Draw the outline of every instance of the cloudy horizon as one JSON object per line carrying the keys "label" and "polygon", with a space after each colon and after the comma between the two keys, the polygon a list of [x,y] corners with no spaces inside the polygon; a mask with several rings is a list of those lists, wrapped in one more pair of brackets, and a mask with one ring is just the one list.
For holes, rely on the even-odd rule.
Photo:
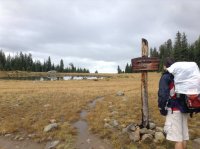
{"label": "cloudy horizon", "polygon": [[200,24],[199,20],[200,16],[200,2],[196,0],[189,1],[185,0],[167,0],[165,1],[155,0],[150,1],[146,0],[137,1],[133,0],[50,0],[0,0],[0,49],[7,53],[16,53],[21,51],[24,53],[31,53],[34,59],[45,60],[50,56],[53,63],[58,64],[62,58],[66,67],[71,61],[75,66],[89,69],[92,73],[96,71],[103,73],[116,73],[118,64],[123,70],[127,63],[130,63],[131,59],[141,55],[141,38],[146,38],[149,43],[149,47],[158,47],[170,38],[173,42],[177,32],[186,33],[189,43],[194,42],[199,36]]}

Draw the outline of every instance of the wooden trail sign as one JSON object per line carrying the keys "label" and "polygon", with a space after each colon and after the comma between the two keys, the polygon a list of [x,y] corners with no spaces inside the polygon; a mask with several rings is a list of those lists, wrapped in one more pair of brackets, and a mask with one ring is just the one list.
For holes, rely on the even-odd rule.
{"label": "wooden trail sign", "polygon": [[148,55],[148,41],[146,39],[142,38],[142,57],[132,59],[132,67],[133,71],[141,71],[141,92],[142,110],[142,127],[146,128],[149,127],[149,117],[148,100],[148,73],[146,72],[150,71],[155,70],[153,71],[158,70],[159,63],[159,59],[155,58],[149,58]]}
{"label": "wooden trail sign", "polygon": [[158,70],[159,62],[160,61],[156,58],[142,57],[138,58],[132,59],[132,67],[134,71],[142,71],[144,70],[149,71]]}

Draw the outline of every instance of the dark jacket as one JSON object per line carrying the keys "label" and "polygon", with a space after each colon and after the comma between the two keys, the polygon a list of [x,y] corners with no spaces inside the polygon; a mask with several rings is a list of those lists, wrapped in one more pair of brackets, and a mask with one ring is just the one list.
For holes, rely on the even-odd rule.
{"label": "dark jacket", "polygon": [[166,71],[167,72],[164,72],[160,79],[159,83],[158,98],[158,106],[161,114],[163,115],[167,115],[167,107],[170,107],[169,103],[167,102],[169,102],[170,94],[170,90],[169,85],[173,79],[174,78],[173,75]]}

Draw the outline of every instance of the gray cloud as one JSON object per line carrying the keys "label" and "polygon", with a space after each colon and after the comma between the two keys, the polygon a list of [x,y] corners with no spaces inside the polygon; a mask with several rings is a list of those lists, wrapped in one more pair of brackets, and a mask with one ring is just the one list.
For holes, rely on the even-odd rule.
{"label": "gray cloud", "polygon": [[130,62],[131,58],[140,56],[140,52],[141,38],[147,38],[151,47],[157,47],[171,37],[173,41],[177,31],[184,32],[188,35],[188,41],[193,42],[199,35],[200,23],[198,20],[200,17],[200,2],[196,0],[189,1],[185,0],[169,0],[165,1],[155,0],[150,1],[144,0],[139,1],[133,0],[47,0],[32,0],[28,1],[24,0],[0,0],[0,47],[7,52],[15,52],[19,51],[30,52],[40,59],[44,59],[46,55],[51,56],[54,60],[63,58],[67,62],[71,61],[77,64],[82,63],[84,67],[94,70],[96,68],[100,69],[99,72],[112,72],[116,69],[117,65],[124,66],[126,62]]}

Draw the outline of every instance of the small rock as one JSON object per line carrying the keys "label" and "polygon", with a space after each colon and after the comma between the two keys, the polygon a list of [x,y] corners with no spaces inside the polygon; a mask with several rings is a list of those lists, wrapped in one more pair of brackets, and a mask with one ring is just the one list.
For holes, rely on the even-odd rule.
{"label": "small rock", "polygon": [[16,107],[17,107],[20,105],[18,104],[13,105]]}
{"label": "small rock", "polygon": [[105,149],[105,147],[103,146],[99,146],[99,149]]}
{"label": "small rock", "polygon": [[52,141],[53,139],[50,135],[47,139],[48,141]]}
{"label": "small rock", "polygon": [[140,134],[143,134],[141,135],[146,134],[148,133],[148,132],[147,128],[143,128],[141,129],[140,130]]}
{"label": "small rock", "polygon": [[23,136],[22,138],[21,136],[18,140],[20,141],[24,140]]}
{"label": "small rock", "polygon": [[123,97],[122,101],[124,102],[128,101],[128,98],[127,97]]}
{"label": "small rock", "polygon": [[45,149],[52,149],[56,147],[60,142],[59,140],[55,140],[57,141],[49,142],[47,143],[45,147]]}
{"label": "small rock", "polygon": [[136,129],[136,128],[135,124],[131,124],[127,126],[127,129],[130,131],[135,131]]}
{"label": "small rock", "polygon": [[199,148],[200,144],[200,138],[195,139],[193,140],[193,144],[192,145],[194,146],[191,146],[195,149]]}
{"label": "small rock", "polygon": [[114,103],[111,102],[107,102],[111,105]]}
{"label": "small rock", "polygon": [[116,121],[118,120],[113,120],[112,122],[112,126],[116,127],[120,124]]}
{"label": "small rock", "polygon": [[165,137],[163,133],[161,132],[155,132],[155,138],[154,142],[157,143],[163,143],[165,139]]}
{"label": "small rock", "polygon": [[18,140],[20,137],[21,136],[17,135],[14,137],[14,140]]}
{"label": "small rock", "polygon": [[140,137],[138,136],[136,136],[135,132],[131,132],[130,134],[129,132],[129,139],[134,142],[136,142],[140,140]]}
{"label": "small rock", "polygon": [[149,124],[149,128],[151,129],[155,129],[156,128],[156,124],[151,122]]}
{"label": "small rock", "polygon": [[153,137],[155,135],[155,131],[150,129],[148,129],[147,132],[147,134],[151,134]]}
{"label": "small rock", "polygon": [[150,134],[144,134],[142,137],[142,141],[141,139],[142,142],[148,144],[146,143],[151,143],[153,140],[153,136]]}
{"label": "small rock", "polygon": [[118,96],[124,96],[124,92],[123,91],[119,91],[115,94]]}
{"label": "small rock", "polygon": [[113,128],[110,124],[106,123],[104,124],[104,128]]}
{"label": "small rock", "polygon": [[155,122],[151,119],[149,119],[149,123],[152,123]]}
{"label": "small rock", "polygon": [[128,132],[127,128],[122,128],[122,134],[124,134],[128,133]]}
{"label": "small rock", "polygon": [[86,140],[88,144],[92,142],[90,141],[92,140],[88,139]]}
{"label": "small rock", "polygon": [[163,128],[161,127],[156,127],[156,132],[164,132]]}
{"label": "small rock", "polygon": [[50,104],[45,104],[44,106],[45,108],[50,107]]}
{"label": "small rock", "polygon": [[200,138],[195,139],[193,141],[197,143],[199,143],[200,146]]}
{"label": "small rock", "polygon": [[111,111],[111,115],[115,115],[119,113],[117,111],[113,111],[112,113]]}
{"label": "small rock", "polygon": [[122,129],[123,128],[126,128],[126,125],[125,124],[121,124]]}
{"label": "small rock", "polygon": [[56,123],[56,120],[54,119],[49,120],[50,123]]}
{"label": "small rock", "polygon": [[10,137],[12,135],[10,134],[6,134],[5,137]]}
{"label": "small rock", "polygon": [[54,123],[50,124],[46,126],[45,125],[44,132],[48,132],[58,127],[58,124],[57,123]]}
{"label": "small rock", "polygon": [[135,132],[133,132],[129,133],[129,136],[130,140],[136,142],[140,140],[140,128],[137,128]]}
{"label": "small rock", "polygon": [[132,132],[136,130],[136,125],[133,123],[130,124],[124,128],[127,129],[127,132]]}
{"label": "small rock", "polygon": [[107,107],[112,108],[113,108],[113,105],[110,105]]}
{"label": "small rock", "polygon": [[39,142],[40,143],[46,141],[46,138],[44,137],[40,139]]}
{"label": "small rock", "polygon": [[109,118],[105,118],[104,121],[105,122],[109,122],[111,120]]}
{"label": "small rock", "polygon": [[35,137],[35,134],[29,134],[28,137],[31,138]]}

